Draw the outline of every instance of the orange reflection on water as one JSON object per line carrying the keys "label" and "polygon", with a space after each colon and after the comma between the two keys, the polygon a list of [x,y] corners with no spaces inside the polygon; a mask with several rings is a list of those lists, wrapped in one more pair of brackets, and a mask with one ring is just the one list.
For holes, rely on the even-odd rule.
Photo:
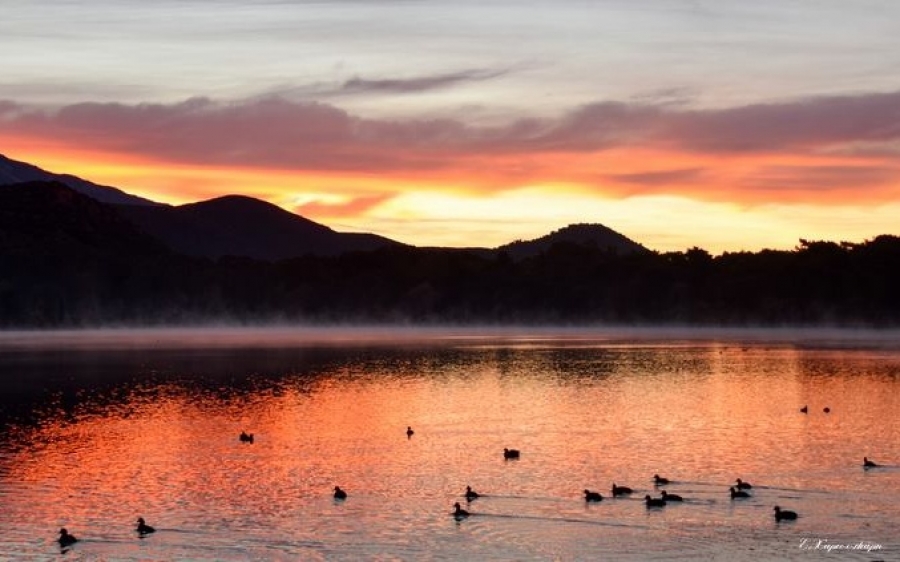
{"label": "orange reflection on water", "polygon": [[[590,538],[588,549],[638,548],[650,538],[681,552],[695,539],[728,552],[730,533],[771,534],[771,504],[782,503],[799,510],[820,527],[795,526],[798,535],[820,528],[847,534],[864,532],[885,543],[900,485],[900,469],[868,474],[859,467],[863,455],[900,464],[898,383],[900,356],[892,352],[806,350],[784,345],[557,345],[475,345],[466,342],[444,346],[347,348],[317,355],[270,350],[246,360],[248,351],[223,349],[189,356],[143,355],[137,365],[118,367],[129,377],[96,389],[89,384],[73,390],[66,408],[16,432],[26,440],[0,450],[0,524],[17,543],[0,543],[0,555],[46,536],[37,551],[46,552],[59,525],[94,541],[77,547],[102,557],[144,559],[196,558],[200,545],[215,559],[257,558],[277,547],[284,556],[366,558],[389,552],[402,558],[463,548],[472,556],[503,559],[503,545],[524,544],[525,560],[548,548],[565,559],[578,558],[584,543],[567,544],[578,532],[563,523],[622,524]],[[669,489],[695,501],[649,518],[639,501],[611,500],[586,510],[580,495],[585,487],[607,494],[613,481],[658,496],[650,478],[657,472],[676,481]],[[470,509],[494,517],[471,522],[480,531],[461,547],[444,515],[468,484],[494,498],[479,499]],[[727,489],[737,476],[757,484],[756,497],[740,505],[728,500]],[[161,532],[136,546],[131,526],[139,514]],[[336,484],[350,492],[347,502],[335,503],[330,494]],[[504,446],[522,450],[520,461],[503,461]],[[253,445],[237,441],[241,429],[256,434]],[[722,527],[721,535],[708,536],[711,520]],[[79,366],[66,365],[77,382]],[[408,424],[416,430],[411,440],[404,433]],[[422,540],[403,541],[412,532]]]}

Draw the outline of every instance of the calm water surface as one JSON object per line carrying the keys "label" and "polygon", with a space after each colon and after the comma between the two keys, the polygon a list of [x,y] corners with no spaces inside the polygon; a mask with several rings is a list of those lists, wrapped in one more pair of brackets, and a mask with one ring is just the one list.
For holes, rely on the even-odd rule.
{"label": "calm water surface", "polygon": [[[465,332],[259,331],[125,332],[0,336],[0,560],[900,560],[900,341],[893,335],[691,332],[686,334],[602,331]],[[641,499],[660,495],[651,478],[656,472],[674,481],[664,488],[687,501],[648,511]],[[727,488],[739,477],[754,484],[751,499],[731,500]],[[82,540],[63,552],[54,540],[63,525]],[[798,521],[776,523],[771,510],[775,504],[800,512]],[[158,531],[140,540],[132,527],[140,515]],[[608,498],[612,482],[636,489],[631,498]],[[583,502],[584,488],[600,491],[606,498],[596,505]],[[458,500],[473,516],[458,522],[449,514]],[[486,496],[467,504],[461,495],[468,484]],[[504,461],[503,447],[521,449],[521,460]],[[331,498],[335,484],[349,491],[345,502]],[[887,466],[863,471],[863,455]],[[255,434],[253,445],[237,441],[242,429]]]}

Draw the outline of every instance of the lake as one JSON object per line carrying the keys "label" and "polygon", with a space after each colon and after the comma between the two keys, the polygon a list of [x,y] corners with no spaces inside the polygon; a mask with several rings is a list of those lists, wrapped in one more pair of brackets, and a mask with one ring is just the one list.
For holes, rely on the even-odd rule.
{"label": "lake", "polygon": [[[22,560],[659,560],[900,560],[900,337],[897,332],[632,329],[447,329],[403,328],[124,330],[0,334],[0,552],[0,559]],[[648,509],[643,496],[659,497],[662,489],[686,500]],[[728,491],[738,477],[753,484],[750,498],[732,499]],[[82,540],[63,550],[55,541],[61,526]],[[797,521],[774,521],[774,505],[800,513]],[[142,538],[133,531],[139,515],[157,530]],[[612,483],[635,489],[629,497],[610,498]],[[450,515],[455,501],[472,514],[460,521]],[[468,503],[462,495],[467,484],[484,496]],[[584,489],[600,491],[602,502],[585,503]],[[504,460],[504,447],[521,450],[520,459]],[[346,501],[332,498],[335,485],[348,492]],[[667,486],[654,486],[654,473],[672,480]],[[254,434],[253,444],[238,441],[241,430]],[[863,469],[864,455],[884,466]]]}

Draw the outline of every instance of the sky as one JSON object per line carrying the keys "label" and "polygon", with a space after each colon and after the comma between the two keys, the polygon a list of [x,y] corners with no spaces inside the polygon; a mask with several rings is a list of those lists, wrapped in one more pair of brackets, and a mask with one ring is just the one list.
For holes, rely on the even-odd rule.
{"label": "sky", "polygon": [[477,0],[0,0],[0,153],[60,173],[69,173],[164,203],[183,204],[235,193],[260,198],[341,232],[370,232],[419,246],[492,246],[538,237],[573,223],[601,223],[658,252],[701,247],[713,253],[795,248],[801,239],[861,242],[881,234],[900,234],[900,2],[889,0]]}

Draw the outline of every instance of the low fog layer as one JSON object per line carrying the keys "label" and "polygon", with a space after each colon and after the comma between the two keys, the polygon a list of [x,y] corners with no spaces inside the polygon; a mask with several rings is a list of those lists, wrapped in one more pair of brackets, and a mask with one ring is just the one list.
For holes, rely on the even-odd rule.
{"label": "low fog layer", "polygon": [[900,330],[812,328],[616,327],[533,327],[498,326],[482,327],[403,326],[314,326],[233,327],[119,328],[72,330],[28,330],[0,331],[0,349],[44,348],[49,349],[99,349],[248,348],[278,348],[320,346],[458,344],[538,345],[546,343],[592,346],[671,344],[676,341],[692,345],[717,342],[762,345],[799,345],[803,346],[900,348]]}

